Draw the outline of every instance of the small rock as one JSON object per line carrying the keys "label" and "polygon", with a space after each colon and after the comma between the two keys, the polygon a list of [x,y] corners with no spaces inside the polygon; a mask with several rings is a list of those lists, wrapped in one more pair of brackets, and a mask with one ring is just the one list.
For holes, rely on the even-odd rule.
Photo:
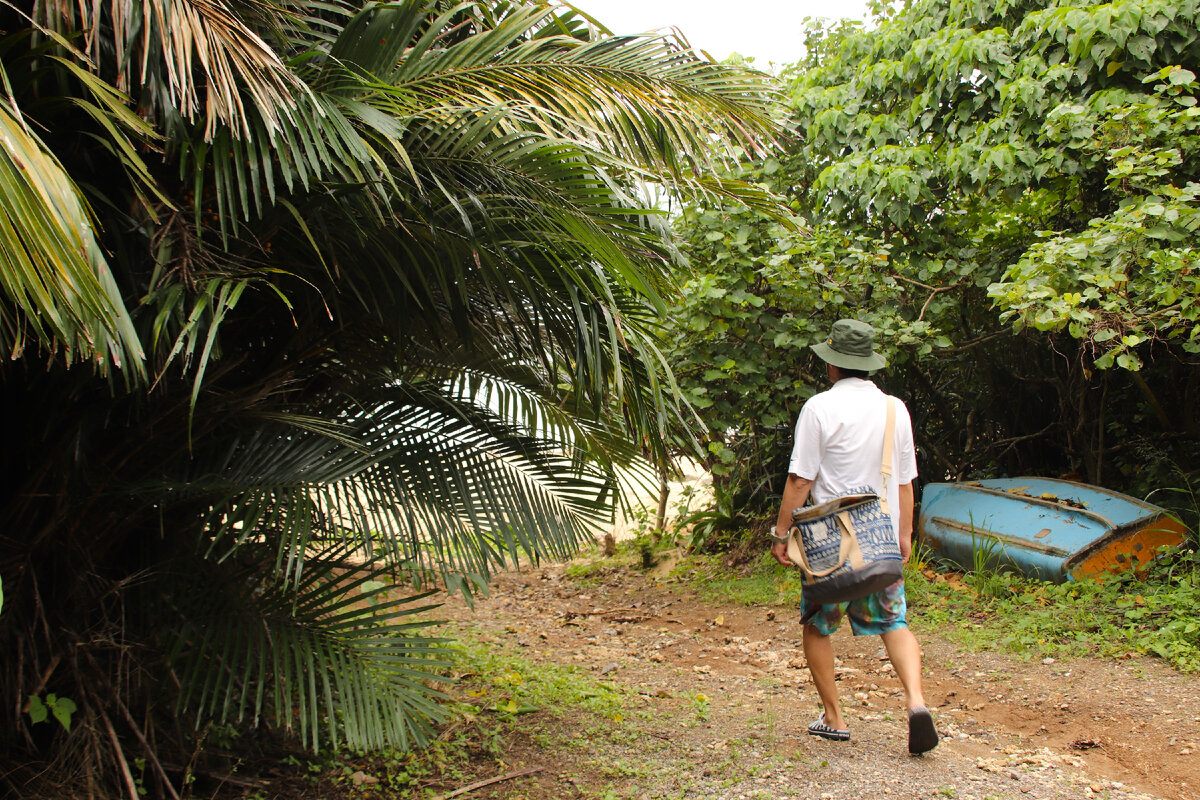
{"label": "small rock", "polygon": [[600,673],[602,675],[606,675],[617,670],[619,668],[619,664],[616,662],[610,662],[601,668]]}

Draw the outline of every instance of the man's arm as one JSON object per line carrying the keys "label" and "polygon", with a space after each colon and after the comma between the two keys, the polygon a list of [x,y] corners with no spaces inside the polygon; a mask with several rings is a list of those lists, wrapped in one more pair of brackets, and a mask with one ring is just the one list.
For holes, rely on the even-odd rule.
{"label": "man's arm", "polygon": [[899,545],[903,563],[907,563],[911,554],[913,526],[914,494],[913,484],[911,482],[899,485]]}
{"label": "man's arm", "polygon": [[[784,488],[780,509],[774,530],[780,535],[785,535],[792,525],[792,511],[804,505],[809,495],[813,481],[790,473]],[[785,541],[774,541],[771,548],[771,553],[782,565],[793,565],[786,553],[787,546]],[[911,490],[910,492],[909,515],[911,519]]]}

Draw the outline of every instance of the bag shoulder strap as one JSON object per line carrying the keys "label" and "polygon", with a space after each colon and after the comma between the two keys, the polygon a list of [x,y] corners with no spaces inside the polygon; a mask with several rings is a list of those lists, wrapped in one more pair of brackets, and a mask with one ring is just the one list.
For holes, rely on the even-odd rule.
{"label": "bag shoulder strap", "polygon": [[896,411],[896,400],[889,395],[885,395],[886,401],[886,417],[880,473],[882,477],[882,486],[880,496],[880,504],[884,513],[890,513],[887,498],[887,485],[892,475],[892,465]]}

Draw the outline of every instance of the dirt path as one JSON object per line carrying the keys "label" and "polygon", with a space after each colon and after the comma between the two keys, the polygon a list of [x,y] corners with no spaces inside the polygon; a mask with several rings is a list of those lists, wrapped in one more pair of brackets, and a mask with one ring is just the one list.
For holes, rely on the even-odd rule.
{"label": "dirt path", "polygon": [[[631,570],[612,570],[583,584],[567,578],[561,565],[501,575],[472,612],[456,601],[444,609],[488,636],[515,646],[529,659],[577,665],[609,680],[635,688],[650,720],[623,750],[598,744],[573,755],[533,747],[513,755],[508,764],[542,769],[536,775],[479,797],[512,798],[589,797],[588,769],[620,777],[620,797],[736,798],[833,800],[898,796],[982,800],[1001,798],[1200,798],[1200,683],[1149,660],[1023,662],[998,653],[968,653],[920,624],[919,609],[909,612],[925,654],[925,689],[944,740],[927,757],[908,757],[900,688],[876,637],[835,636],[841,692],[854,739],[849,743],[827,742],[803,735],[818,706],[799,647],[798,613],[792,608],[714,607],[677,586],[664,585]],[[627,763],[625,775],[610,765]]]}

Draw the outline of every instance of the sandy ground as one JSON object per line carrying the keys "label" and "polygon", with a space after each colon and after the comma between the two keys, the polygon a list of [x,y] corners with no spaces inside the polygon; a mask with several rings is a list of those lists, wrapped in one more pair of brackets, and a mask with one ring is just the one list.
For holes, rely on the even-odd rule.
{"label": "sandy ground", "polygon": [[[712,479],[700,463],[685,459],[680,465],[682,474],[678,480],[670,481],[665,528],[669,532],[682,533],[680,522],[688,513],[709,507],[712,503]],[[612,531],[615,541],[631,539],[642,529],[648,530],[653,526],[659,500],[658,486],[635,485],[630,483],[629,500],[630,508],[619,512]]]}

